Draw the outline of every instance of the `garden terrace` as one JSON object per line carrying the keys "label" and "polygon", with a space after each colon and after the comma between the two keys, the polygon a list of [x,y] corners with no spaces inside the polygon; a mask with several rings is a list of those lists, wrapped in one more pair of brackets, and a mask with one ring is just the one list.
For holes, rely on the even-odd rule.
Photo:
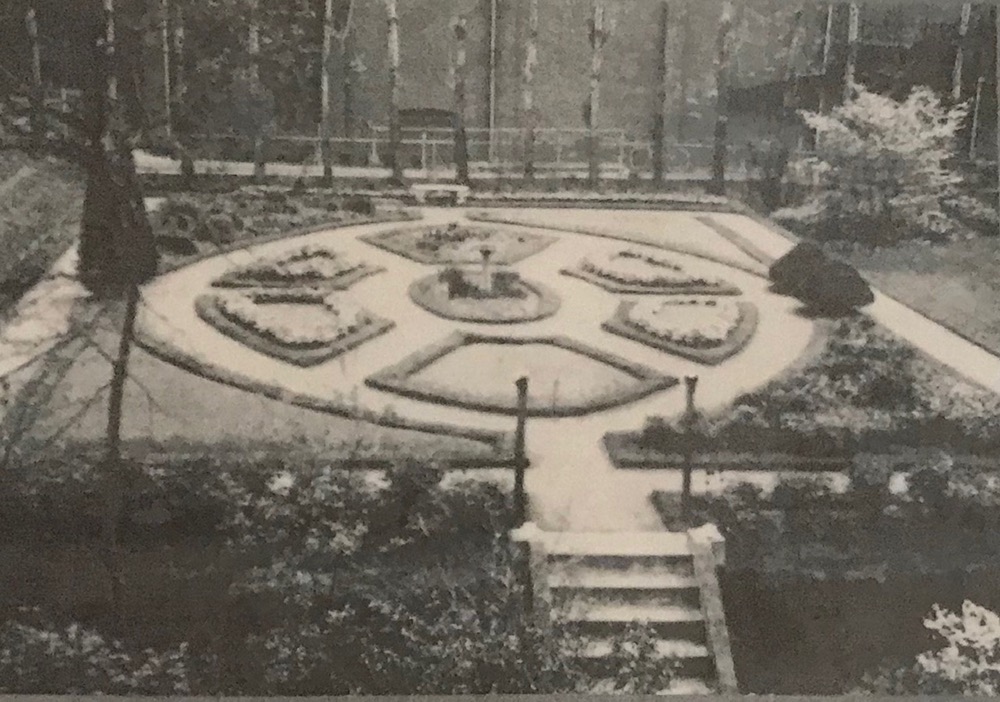
{"label": "garden terrace", "polygon": [[325,362],[392,329],[395,323],[374,316],[342,297],[303,291],[274,292],[257,290],[200,296],[195,304],[199,316],[218,330],[252,349],[278,359],[301,366],[310,366]]}
{"label": "garden terrace", "polygon": [[602,287],[611,292],[622,294],[667,294],[738,295],[742,292],[734,286],[723,281],[707,279],[687,271],[664,255],[653,255],[630,249],[624,249],[605,257],[583,259],[577,267],[563,270],[563,274],[577,277]]}
{"label": "garden terrace", "polygon": [[553,242],[553,238],[537,234],[521,233],[508,229],[490,228],[468,224],[451,223],[447,225],[398,230],[362,237],[367,243],[420,263],[437,265],[482,263],[484,255],[484,249],[488,250],[492,261],[497,264],[513,264],[540,252]]}
{"label": "garden terrace", "polygon": [[410,298],[422,308],[444,319],[480,323],[513,323],[535,321],[550,317],[558,311],[561,299],[552,289],[539,283],[523,280],[515,271],[493,271],[494,283],[488,291],[464,281],[469,278],[474,280],[481,277],[481,272],[451,269],[426,277],[414,282],[409,289]]}
{"label": "garden terrace", "polygon": [[[398,364],[374,374],[366,382],[372,387],[427,401],[482,411],[514,414],[517,408],[514,381],[523,376],[538,390],[529,397],[528,412],[530,416],[553,417],[577,416],[627,403],[675,385],[677,379],[563,337],[529,338],[494,337],[457,332],[441,342],[411,355]],[[482,368],[492,368],[490,373],[482,373]]]}
{"label": "garden terrace", "polygon": [[675,355],[708,365],[717,365],[737,354],[748,344],[757,328],[758,310],[752,303],[741,301],[694,300],[657,300],[625,301],[620,304],[613,318],[601,326],[605,330]]}

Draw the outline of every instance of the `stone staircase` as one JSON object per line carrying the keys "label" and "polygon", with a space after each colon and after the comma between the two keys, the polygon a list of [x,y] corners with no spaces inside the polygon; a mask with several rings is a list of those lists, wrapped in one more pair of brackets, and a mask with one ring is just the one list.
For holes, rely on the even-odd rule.
{"label": "stone staircase", "polygon": [[655,658],[676,667],[671,685],[661,693],[696,694],[737,692],[725,622],[714,621],[722,617],[715,570],[722,557],[721,537],[715,532],[641,532],[607,533],[543,532],[529,524],[514,532],[514,539],[525,545],[530,555],[532,586],[537,615],[558,621],[580,640],[583,668],[596,680],[594,692],[613,691],[613,641],[635,623],[644,624],[655,640]]}

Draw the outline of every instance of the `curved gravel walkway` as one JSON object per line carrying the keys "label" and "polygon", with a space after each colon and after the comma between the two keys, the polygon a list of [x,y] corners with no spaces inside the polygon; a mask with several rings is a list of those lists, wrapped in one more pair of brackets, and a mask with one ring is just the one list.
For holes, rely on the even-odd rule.
{"label": "curved gravel walkway", "polygon": [[[487,429],[512,430],[513,418],[421,402],[366,387],[364,378],[458,329],[497,335],[563,335],[675,376],[699,375],[698,404],[704,411],[722,407],[740,394],[763,385],[794,362],[808,346],[814,324],[794,314],[795,301],[768,293],[766,280],[743,271],[687,255],[675,254],[691,271],[728,280],[743,289],[745,299],[758,305],[760,318],[756,336],[741,354],[717,367],[701,366],[602,331],[599,325],[613,314],[622,297],[558,272],[586,255],[622,248],[622,242],[580,234],[561,234],[553,245],[515,266],[524,277],[548,284],[563,300],[558,314],[536,322],[500,326],[449,321],[430,314],[409,300],[407,289],[414,280],[427,275],[430,268],[359,241],[358,236],[400,227],[396,223],[361,226],[315,233],[201,261],[161,277],[147,286],[139,323],[144,334],[171,345],[209,365],[219,365],[252,381],[280,384],[293,392],[325,398],[348,398],[369,411],[391,410],[406,418]],[[268,358],[219,333],[196,315],[193,302],[225,270],[258,257],[294,249],[306,243],[335,245],[339,251],[389,270],[360,282],[350,290],[373,313],[396,321],[396,329],[332,361],[305,370]],[[528,420],[527,448],[531,464],[526,481],[534,521],[548,531],[630,531],[662,528],[648,498],[652,490],[677,490],[680,478],[672,471],[634,471],[614,469],[603,449],[602,438],[607,431],[637,429],[649,415],[675,415],[683,409],[684,390],[673,388],[624,406],[578,418]],[[708,247],[716,234],[686,213],[661,213],[662,245],[669,248],[672,232],[689,239],[694,231]],[[463,221],[462,210],[428,208],[420,225]],[[719,237],[719,247],[732,247]]]}

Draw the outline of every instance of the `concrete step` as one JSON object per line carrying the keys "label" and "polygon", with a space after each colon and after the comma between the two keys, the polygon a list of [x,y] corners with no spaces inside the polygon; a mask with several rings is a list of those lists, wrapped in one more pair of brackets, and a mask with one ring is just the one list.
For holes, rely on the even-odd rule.
{"label": "concrete step", "polygon": [[701,610],[692,607],[662,606],[647,606],[625,603],[588,603],[581,605],[573,605],[553,609],[553,618],[562,620],[570,631],[582,636],[603,637],[614,636],[621,633],[631,624],[643,624],[656,636],[666,639],[684,640],[696,643],[704,643],[707,638]]}
{"label": "concrete step", "polygon": [[629,566],[620,568],[609,568],[590,562],[586,559],[567,559],[552,560],[548,565],[548,584],[552,587],[572,587],[588,589],[635,590],[661,590],[697,588],[697,583],[693,574],[693,563],[689,560],[666,560],[648,564],[633,562]]}
{"label": "concrete step", "polygon": [[553,606],[568,608],[588,608],[612,605],[639,607],[644,609],[657,608],[700,608],[700,592],[696,587],[667,589],[612,588],[581,588],[570,586],[554,586],[549,584]]}
{"label": "concrete step", "polygon": [[[675,677],[667,689],[656,692],[657,695],[712,695],[716,694],[715,690],[702,679],[692,678]],[[617,692],[613,679],[603,679],[595,682],[590,688],[589,694],[610,695]]]}
{"label": "concrete step", "polygon": [[666,558],[690,558],[691,554],[686,533],[672,532],[597,532],[593,533],[581,532],[542,532],[541,539],[550,557],[603,557],[626,558],[630,557],[641,558],[659,557]]}
{"label": "concrete step", "polygon": [[[655,642],[654,658],[660,658],[673,660],[709,658],[710,653],[705,645],[681,640],[661,640]],[[611,655],[613,648],[612,639],[604,638],[595,638],[587,641],[580,655],[584,658],[603,658]]]}
{"label": "concrete step", "polygon": [[[704,645],[683,641],[661,640],[656,642],[652,657],[656,665],[662,664],[665,670],[669,668],[676,677],[707,680],[713,680],[716,672],[714,662]],[[613,676],[622,664],[612,656],[614,648],[611,639],[590,640],[579,656],[588,674],[602,676]]]}

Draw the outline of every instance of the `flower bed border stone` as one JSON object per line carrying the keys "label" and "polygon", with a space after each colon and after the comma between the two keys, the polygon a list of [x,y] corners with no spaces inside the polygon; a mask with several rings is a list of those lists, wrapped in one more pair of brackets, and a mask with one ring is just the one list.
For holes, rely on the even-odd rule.
{"label": "flower bed border stone", "polygon": [[[388,242],[391,238],[404,234],[414,234],[433,231],[442,228],[436,225],[425,225],[416,227],[394,229],[382,232],[360,236],[359,240],[380,249],[418,263],[429,265],[456,265],[481,263],[481,259],[442,259],[412,247],[400,247]],[[525,242],[525,250],[521,252],[509,249],[494,249],[492,263],[499,265],[512,265],[539,253],[556,241],[556,237],[548,236],[533,233],[529,235],[535,238],[533,244],[529,241]],[[498,232],[497,228],[463,224],[463,228],[494,234]]]}
{"label": "flower bed border stone", "polygon": [[294,392],[279,384],[254,380],[221,366],[206,361],[137,329],[135,340],[136,345],[155,357],[202,378],[299,407],[336,416],[368,422],[377,426],[418,432],[483,443],[496,452],[496,459],[462,459],[454,461],[453,468],[505,468],[514,466],[513,445],[513,433],[416,420],[401,417],[391,412],[376,412],[360,408],[343,400],[328,400],[311,395]]}
{"label": "flower bed border stone", "polygon": [[687,285],[657,286],[634,284],[626,284],[613,281],[598,274],[587,271],[580,267],[568,269],[560,269],[561,274],[580,279],[617,294],[683,295],[703,295],[734,296],[741,295],[742,291],[738,287],[721,280],[718,285],[691,284]]}
{"label": "flower bed border stone", "polygon": [[603,330],[683,358],[707,365],[716,365],[734,356],[743,350],[755,334],[759,317],[759,312],[753,303],[742,301],[736,303],[740,311],[739,321],[722,345],[713,348],[699,349],[669,341],[636,326],[629,319],[629,314],[636,303],[632,301],[623,301],[619,305],[613,317],[602,325]]}
{"label": "flower bed border stone", "polygon": [[409,288],[409,296],[418,306],[435,315],[448,320],[490,324],[511,324],[536,321],[553,316],[561,307],[561,299],[555,291],[539,283],[521,280],[520,285],[538,297],[538,306],[534,313],[505,316],[501,308],[507,301],[503,298],[477,300],[480,309],[478,314],[461,314],[449,308],[447,299],[443,301],[427,295],[427,286],[439,283],[436,274],[413,281]]}
{"label": "flower bed border stone", "polygon": [[674,386],[679,382],[676,377],[665,375],[645,366],[631,362],[616,355],[593,348],[564,336],[548,336],[517,338],[493,336],[457,331],[438,342],[411,354],[398,363],[376,372],[365,381],[369,387],[424,401],[483,412],[516,415],[517,407],[499,399],[493,400],[456,392],[449,392],[444,389],[415,381],[412,376],[446,355],[464,346],[477,343],[521,345],[533,343],[547,344],[568,350],[606,364],[640,381],[627,389],[604,394],[573,405],[533,407],[529,405],[527,415],[533,417],[554,418],[580,416],[630,403]]}
{"label": "flower bed border stone", "polygon": [[[295,348],[271,339],[257,331],[246,327],[231,319],[220,309],[218,295],[207,294],[197,297],[195,304],[195,309],[200,318],[218,331],[253,350],[273,358],[302,367],[310,367],[330,360],[366,342],[391,330],[395,325],[393,321],[373,316],[371,322],[360,329],[332,343],[315,348]],[[301,302],[306,303],[315,303],[311,296],[303,292]],[[261,291],[266,295],[268,291]]]}

